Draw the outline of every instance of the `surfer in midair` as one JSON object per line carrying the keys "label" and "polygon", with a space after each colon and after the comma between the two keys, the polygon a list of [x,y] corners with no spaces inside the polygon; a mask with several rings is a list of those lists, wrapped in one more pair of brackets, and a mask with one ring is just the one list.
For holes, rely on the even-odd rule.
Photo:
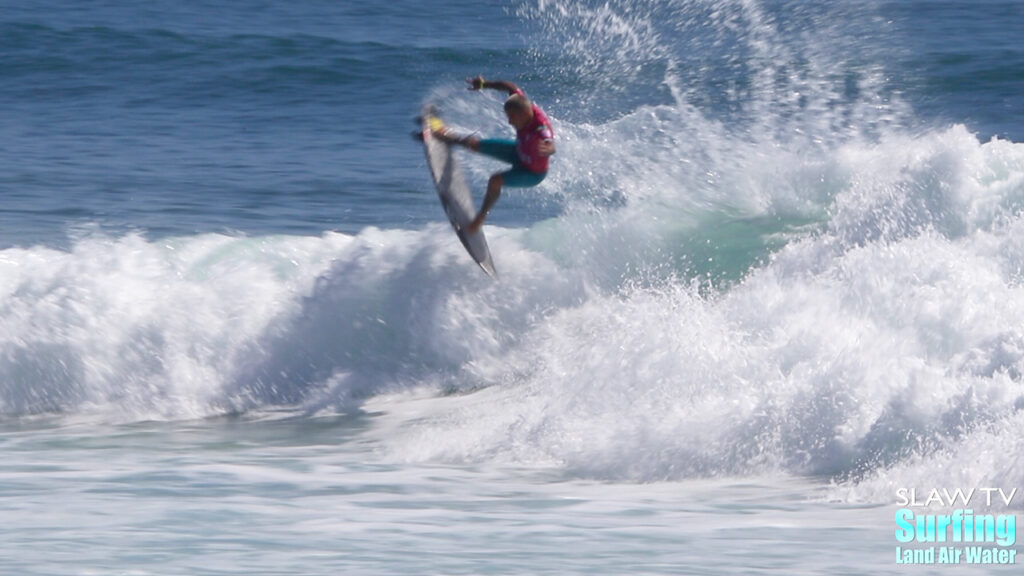
{"label": "surfer in midair", "polygon": [[502,80],[490,81],[478,76],[467,80],[470,90],[490,89],[507,92],[509,96],[503,106],[510,125],[516,129],[516,140],[495,138],[483,139],[474,134],[462,134],[446,126],[436,117],[431,119],[431,130],[436,137],[446,142],[463,146],[471,150],[510,164],[510,169],[492,174],[488,182],[487,191],[480,210],[474,220],[466,228],[467,232],[474,233],[481,228],[489,212],[499,198],[503,187],[531,187],[540,184],[547,175],[549,159],[556,151],[553,132],[550,122],[542,109],[532,102],[516,84]]}

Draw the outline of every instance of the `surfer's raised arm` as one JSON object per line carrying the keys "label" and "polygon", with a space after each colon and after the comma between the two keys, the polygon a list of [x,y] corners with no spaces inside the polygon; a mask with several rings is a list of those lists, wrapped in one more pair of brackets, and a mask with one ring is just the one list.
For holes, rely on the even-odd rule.
{"label": "surfer's raised arm", "polygon": [[[506,110],[511,106],[516,108],[517,104],[511,104],[518,99],[520,103],[518,105],[524,108],[533,106],[522,90],[513,82],[502,80],[497,80],[487,81],[480,75],[466,80],[470,90],[479,91],[485,89],[490,89],[507,92],[511,98],[506,103]],[[536,153],[542,157],[549,157],[556,153],[556,149],[553,137],[544,138],[538,143]]]}
{"label": "surfer's raised arm", "polygon": [[515,94],[520,91],[519,87],[515,84],[511,82],[502,80],[494,80],[486,81],[483,77],[478,75],[477,77],[466,80],[469,85],[469,90],[477,90],[490,89],[507,92],[510,95]]}

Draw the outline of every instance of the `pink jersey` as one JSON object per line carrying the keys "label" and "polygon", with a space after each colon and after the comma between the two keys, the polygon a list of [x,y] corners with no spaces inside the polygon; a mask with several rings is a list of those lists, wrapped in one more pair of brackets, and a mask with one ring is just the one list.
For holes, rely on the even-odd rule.
{"label": "pink jersey", "polygon": [[[549,157],[541,155],[538,150],[540,143],[554,138],[553,131],[550,122],[544,112],[537,105],[532,104],[533,120],[527,128],[517,131],[516,144],[516,153],[521,164],[530,171],[538,174],[545,173],[548,169]],[[517,93],[525,96],[521,89]]]}

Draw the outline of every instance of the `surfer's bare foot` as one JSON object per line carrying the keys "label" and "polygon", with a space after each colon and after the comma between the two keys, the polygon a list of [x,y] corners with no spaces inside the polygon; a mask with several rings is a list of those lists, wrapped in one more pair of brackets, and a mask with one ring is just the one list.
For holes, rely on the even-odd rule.
{"label": "surfer's bare foot", "polygon": [[477,149],[480,139],[473,134],[464,132],[445,125],[438,117],[432,116],[428,118],[428,127],[435,138],[444,143],[464,146],[473,150]]}
{"label": "surfer's bare foot", "polygon": [[439,130],[433,131],[433,135],[439,140],[448,144],[461,145],[472,149],[474,144],[474,139],[473,135],[464,133],[452,128],[446,126]]}
{"label": "surfer's bare foot", "polygon": [[470,234],[474,234],[480,231],[484,222],[483,219],[478,217],[465,227],[466,232]]}
{"label": "surfer's bare foot", "polygon": [[428,125],[433,135],[440,140],[446,142],[451,143],[452,139],[451,134],[452,130],[444,124],[442,120],[435,116],[430,116],[428,119]]}

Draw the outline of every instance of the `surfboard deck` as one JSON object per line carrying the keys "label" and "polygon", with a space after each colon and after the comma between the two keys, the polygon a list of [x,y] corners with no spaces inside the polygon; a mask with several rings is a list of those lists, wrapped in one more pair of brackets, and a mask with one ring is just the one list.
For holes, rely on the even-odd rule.
{"label": "surfboard deck", "polygon": [[429,126],[430,117],[439,115],[433,106],[428,105],[423,108],[420,120],[423,142],[430,171],[442,205],[457,236],[474,261],[492,278],[497,277],[483,230],[470,234],[464,228],[475,219],[476,213],[470,188],[454,156],[454,152],[449,144],[434,138]]}

